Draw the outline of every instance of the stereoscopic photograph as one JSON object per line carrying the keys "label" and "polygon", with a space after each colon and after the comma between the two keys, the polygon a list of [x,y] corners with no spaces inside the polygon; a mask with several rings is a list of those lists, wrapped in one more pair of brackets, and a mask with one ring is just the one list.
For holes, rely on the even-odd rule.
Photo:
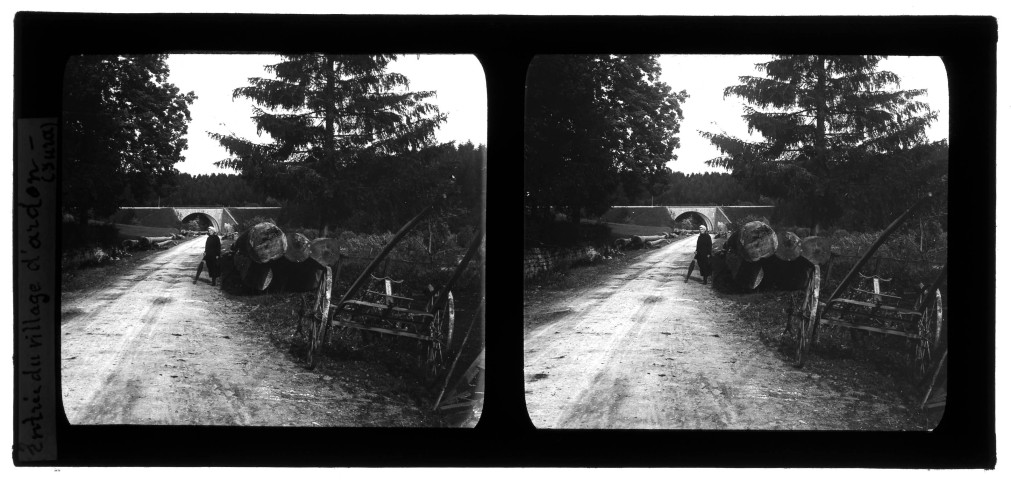
{"label": "stereoscopic photograph", "polygon": [[526,409],[538,429],[613,429],[927,431],[935,428],[944,412],[947,392],[948,84],[941,57],[862,55],[707,55],[601,54],[535,56],[527,72],[524,135],[524,370]]}
{"label": "stereoscopic photograph", "polygon": [[474,55],[390,54],[350,55],[308,52],[299,54],[196,53],[73,55],[66,64],[62,95],[62,131],[60,369],[62,404],[71,425],[187,425],[341,427],[474,427],[481,415],[484,392],[484,206],[487,121],[486,82],[481,64]]}

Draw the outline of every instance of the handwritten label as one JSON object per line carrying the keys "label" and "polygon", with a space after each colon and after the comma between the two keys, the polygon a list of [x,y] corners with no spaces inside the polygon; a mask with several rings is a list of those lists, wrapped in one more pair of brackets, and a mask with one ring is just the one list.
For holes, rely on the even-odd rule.
{"label": "handwritten label", "polygon": [[27,462],[57,459],[55,390],[56,386],[55,335],[57,317],[55,309],[56,274],[55,270],[57,201],[58,124],[55,119],[19,119],[17,124],[18,156],[15,226],[18,252],[16,285],[18,312],[16,329],[17,361],[17,459]]}

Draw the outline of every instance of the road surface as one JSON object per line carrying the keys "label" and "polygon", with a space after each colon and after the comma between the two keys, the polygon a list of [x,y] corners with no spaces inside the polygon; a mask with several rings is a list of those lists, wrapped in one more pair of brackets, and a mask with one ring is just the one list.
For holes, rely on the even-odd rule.
{"label": "road surface", "polygon": [[794,367],[758,340],[730,328],[735,319],[729,300],[721,298],[710,287],[702,284],[697,269],[686,284],[685,271],[694,251],[696,237],[691,236],[642,256],[627,268],[620,269],[590,287],[561,291],[525,305],[525,384],[528,415],[536,428],[673,429],[896,429],[897,402],[869,395]]}
{"label": "road surface", "polygon": [[[308,370],[272,345],[262,332],[253,329],[244,317],[246,307],[229,299],[219,288],[210,286],[206,270],[197,285],[192,280],[202,255],[204,240],[198,237],[154,256],[127,275],[113,279],[101,289],[63,295],[61,325],[62,396],[66,414],[71,424],[281,425],[355,425],[371,407],[367,395],[353,395],[335,379]],[[408,417],[390,406],[385,413],[392,419]]]}

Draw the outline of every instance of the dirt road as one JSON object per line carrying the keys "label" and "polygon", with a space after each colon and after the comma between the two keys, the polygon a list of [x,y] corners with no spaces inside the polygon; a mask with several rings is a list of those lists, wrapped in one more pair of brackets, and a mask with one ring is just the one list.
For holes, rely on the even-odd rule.
{"label": "dirt road", "polygon": [[[276,348],[245,321],[243,308],[216,287],[210,286],[206,270],[196,286],[192,279],[202,255],[204,240],[199,237],[150,258],[127,275],[110,280],[103,288],[62,295],[61,344],[63,401],[68,420],[74,424],[165,424],[309,426],[358,425],[363,411],[370,409],[368,396],[353,395],[334,379],[308,370]],[[404,404],[402,411],[382,412],[392,419],[408,419],[410,406]]]}
{"label": "dirt road", "polygon": [[534,425],[539,428],[693,429],[860,429],[891,430],[909,428],[900,422],[902,402],[861,392],[852,386],[793,368],[788,359],[733,328],[735,318],[728,300],[722,299],[708,286],[703,286],[697,270],[686,284],[684,274],[694,251],[695,237],[690,237],[639,257],[636,262],[589,287],[549,292],[525,304],[525,369],[527,410]]}

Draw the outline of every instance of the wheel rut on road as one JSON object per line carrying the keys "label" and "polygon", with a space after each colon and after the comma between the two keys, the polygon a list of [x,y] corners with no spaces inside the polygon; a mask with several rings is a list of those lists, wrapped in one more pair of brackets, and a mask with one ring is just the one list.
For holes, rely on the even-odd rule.
{"label": "wheel rut on road", "polygon": [[790,361],[734,327],[736,312],[732,301],[721,297],[701,282],[698,272],[686,282],[684,277],[694,252],[695,238],[690,236],[639,257],[630,267],[611,272],[594,285],[545,295],[549,299],[525,304],[524,374],[527,411],[536,428],[693,429],[844,429],[877,424],[883,429],[895,428],[888,421],[896,404],[832,384],[793,367]]}
{"label": "wheel rut on road", "polygon": [[[351,395],[309,371],[273,346],[262,334],[246,326],[242,310],[219,289],[209,285],[206,275],[195,285],[192,280],[204,249],[200,238],[182,243],[138,266],[134,272],[113,279],[99,291],[65,295],[62,299],[61,342],[61,385],[64,410],[71,424],[290,425],[356,425],[358,412],[340,413]],[[294,401],[300,394],[304,400]]]}

